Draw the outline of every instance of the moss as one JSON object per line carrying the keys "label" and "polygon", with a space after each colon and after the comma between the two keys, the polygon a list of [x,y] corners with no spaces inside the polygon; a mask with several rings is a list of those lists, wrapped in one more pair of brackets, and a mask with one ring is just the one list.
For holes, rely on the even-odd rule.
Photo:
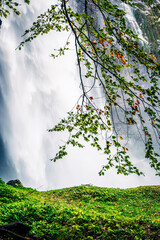
{"label": "moss", "polygon": [[30,225],[32,228],[29,235],[31,237],[43,237],[43,239],[128,239],[159,239],[160,230],[160,201],[160,186],[141,187],[130,189],[115,189],[101,188],[88,185],[51,191],[39,192],[35,190],[22,187],[14,187],[6,185],[4,182],[0,181],[0,224],[3,224],[18,221]]}

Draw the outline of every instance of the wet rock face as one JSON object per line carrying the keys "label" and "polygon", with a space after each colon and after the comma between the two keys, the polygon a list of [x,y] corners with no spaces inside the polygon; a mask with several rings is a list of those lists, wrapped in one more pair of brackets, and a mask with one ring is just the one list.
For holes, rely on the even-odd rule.
{"label": "wet rock face", "polygon": [[160,15],[156,6],[157,4],[159,7],[160,2],[159,0],[155,0],[154,2],[154,6],[153,3],[149,8],[144,2],[136,0],[137,1],[134,1],[139,3],[139,8],[134,8],[134,14],[137,22],[141,28],[142,31],[144,36],[148,43],[148,49],[145,49],[149,52],[151,52],[157,57],[157,61],[160,62],[160,54],[159,56],[160,50],[160,27],[159,22],[160,20],[158,16]]}
{"label": "wet rock face", "polygon": [[16,180],[11,180],[6,183],[6,184],[10,185],[14,187],[19,185],[23,185],[19,179],[14,179]]}

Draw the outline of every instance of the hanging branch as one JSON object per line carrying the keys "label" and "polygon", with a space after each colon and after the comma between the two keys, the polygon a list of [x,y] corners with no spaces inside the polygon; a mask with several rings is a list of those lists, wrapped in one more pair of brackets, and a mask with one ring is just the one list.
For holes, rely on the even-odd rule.
{"label": "hanging branch", "polygon": [[[9,14],[10,16],[10,11],[13,11],[16,15],[20,15],[20,10],[19,12],[18,8],[21,4],[11,0],[0,0],[0,17],[4,17],[7,18],[8,16]],[[30,2],[30,0],[22,0],[26,3],[29,4]]]}
{"label": "hanging branch", "polygon": [[[139,137],[145,148],[145,158],[149,159],[150,166],[155,169],[156,174],[160,176],[160,140],[160,103],[159,72],[160,66],[153,54],[145,52],[138,36],[131,30],[127,28],[125,18],[125,12],[117,6],[106,0],[80,0],[78,11],[72,9],[67,0],[59,0],[56,4],[51,6],[51,9],[39,16],[37,22],[34,22],[32,27],[25,32],[24,36],[31,34],[20,44],[19,49],[27,42],[31,41],[38,36],[45,34],[52,30],[59,31],[72,31],[75,38],[75,44],[82,94],[74,110],[68,113],[68,117],[62,120],[54,128],[49,130],[49,132],[58,131],[69,131],[69,138],[65,145],[59,147],[59,151],[53,160],[55,161],[67,155],[66,147],[70,144],[74,146],[84,147],[80,141],[80,137],[98,150],[103,152],[107,157],[106,164],[98,174],[103,175],[104,171],[112,167],[116,168],[118,173],[128,174],[135,173],[139,175],[144,174],[130,161],[128,145],[133,131],[135,136]],[[99,103],[95,93],[99,87],[105,101]],[[106,136],[104,148],[99,137],[103,133]],[[131,5],[134,3],[130,0],[123,0],[121,1]],[[60,49],[63,54],[68,48]],[[145,76],[142,72],[145,71]],[[90,86],[89,90],[87,86]]]}

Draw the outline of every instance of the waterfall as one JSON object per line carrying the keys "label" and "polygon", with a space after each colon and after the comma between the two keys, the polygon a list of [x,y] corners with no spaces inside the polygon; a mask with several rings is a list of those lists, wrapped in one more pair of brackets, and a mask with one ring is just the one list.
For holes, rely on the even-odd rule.
{"label": "waterfall", "polygon": [[130,6],[124,3],[122,3],[121,6],[122,8],[126,13],[125,17],[127,22],[128,28],[131,28],[135,33],[135,35],[136,33],[141,40],[142,40],[143,44],[147,44],[147,40],[144,37],[141,29],[138,23],[137,22],[135,17]]}
{"label": "waterfall", "polygon": [[70,111],[78,99],[80,93],[78,71],[76,65],[76,58],[74,48],[74,36],[70,37],[71,45],[71,49],[63,56],[58,59],[54,60],[49,56],[53,51],[62,45],[63,46],[68,37],[68,33],[51,33],[46,36],[40,37],[24,47],[21,51],[15,49],[22,40],[20,37],[36,18],[37,15],[47,9],[54,2],[50,0],[45,1],[39,0],[38,4],[33,2],[27,7],[22,7],[22,14],[19,16],[10,16],[7,20],[3,20],[0,35],[1,35],[0,44],[0,139],[0,177],[7,181],[12,178],[18,178],[27,186],[35,187],[40,190],[61,188],[83,184],[91,184],[99,186],[112,187],[132,187],[142,185],[158,184],[158,177],[155,177],[152,171],[148,165],[146,166],[144,159],[133,153],[132,157],[136,158],[141,168],[146,168],[147,177],[129,176],[117,176],[114,170],[107,172],[105,176],[99,177],[98,172],[105,163],[105,156],[88,146],[83,150],[69,148],[68,154],[65,158],[54,163],[49,160],[53,157],[58,149],[58,145],[62,144],[66,138],[65,134],[58,134],[48,133],[47,129],[51,128],[62,118],[66,116],[67,111]]}

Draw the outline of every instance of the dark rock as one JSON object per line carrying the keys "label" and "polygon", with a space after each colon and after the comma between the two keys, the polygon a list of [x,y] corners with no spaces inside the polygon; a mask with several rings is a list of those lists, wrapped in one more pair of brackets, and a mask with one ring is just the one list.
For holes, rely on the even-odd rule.
{"label": "dark rock", "polygon": [[24,236],[30,231],[31,227],[25,224],[18,222],[14,222],[9,224],[4,225],[0,225],[0,228],[3,229],[8,230],[17,234],[19,234],[23,236]]}
{"label": "dark rock", "polygon": [[6,184],[10,185],[14,187],[20,185],[22,185],[23,186],[20,180],[18,179],[14,179],[16,180],[11,180],[6,183]]}
{"label": "dark rock", "polygon": [[31,227],[25,224],[18,222],[14,222],[9,224],[4,225],[0,225],[0,236],[9,236],[16,240],[31,239],[25,237],[29,231],[30,231]]}

